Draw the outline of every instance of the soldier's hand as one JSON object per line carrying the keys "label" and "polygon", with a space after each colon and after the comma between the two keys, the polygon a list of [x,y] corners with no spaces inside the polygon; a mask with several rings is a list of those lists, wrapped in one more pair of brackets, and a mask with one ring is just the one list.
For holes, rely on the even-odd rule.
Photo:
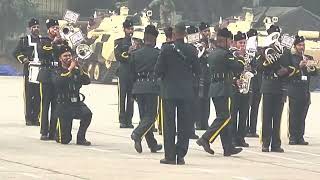
{"label": "soldier's hand", "polygon": [[307,60],[302,60],[299,65],[300,68],[303,68],[307,66]]}
{"label": "soldier's hand", "polygon": [[77,62],[74,58],[73,60],[72,58],[71,63],[68,69],[70,73],[75,67],[79,66],[78,65],[78,60]]}
{"label": "soldier's hand", "polygon": [[29,63],[30,62],[28,58],[24,58],[23,61],[23,63]]}

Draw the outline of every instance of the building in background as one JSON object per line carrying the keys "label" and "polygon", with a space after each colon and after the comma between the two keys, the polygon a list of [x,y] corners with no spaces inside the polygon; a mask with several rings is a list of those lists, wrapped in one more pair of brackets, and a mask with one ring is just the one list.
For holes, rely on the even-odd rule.
{"label": "building in background", "polygon": [[71,0],[30,0],[36,7],[36,12],[35,12],[37,17],[45,18],[48,17],[57,18],[61,18],[63,15],[66,9],[70,8],[71,2]]}

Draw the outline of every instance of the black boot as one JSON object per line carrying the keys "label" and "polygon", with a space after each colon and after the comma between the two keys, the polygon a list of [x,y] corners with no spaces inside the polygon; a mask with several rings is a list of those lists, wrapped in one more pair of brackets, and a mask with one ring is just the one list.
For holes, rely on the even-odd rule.
{"label": "black boot", "polygon": [[183,157],[177,157],[177,165],[185,165],[185,161]]}
{"label": "black boot", "polygon": [[276,148],[271,148],[271,152],[275,152],[282,153],[284,152],[284,149],[280,147],[274,147]]}
{"label": "black boot", "polygon": [[303,138],[297,141],[298,146],[299,145],[309,145],[308,141],[307,143]]}
{"label": "black boot", "polygon": [[87,139],[77,139],[76,145],[77,143],[77,145],[90,146],[91,144],[91,142],[86,140]]}
{"label": "black boot", "polygon": [[237,148],[233,147],[229,149],[224,151],[224,156],[229,156],[234,155],[239,153],[244,149],[240,148]]}
{"label": "black boot", "polygon": [[169,160],[165,158],[166,159],[161,159],[160,162],[160,164],[167,164],[172,165],[176,165],[176,160]]}
{"label": "black boot", "polygon": [[195,142],[200,146],[202,146],[205,151],[210,154],[214,155],[214,151],[210,148],[210,146],[209,142],[202,138],[199,139]]}
{"label": "black boot", "polygon": [[49,137],[46,135],[41,135],[40,140],[47,141],[49,140]]}
{"label": "black boot", "polygon": [[134,147],[135,149],[138,153],[142,153],[142,151],[141,138],[139,138],[136,134],[132,133],[131,138],[134,142],[135,143]]}

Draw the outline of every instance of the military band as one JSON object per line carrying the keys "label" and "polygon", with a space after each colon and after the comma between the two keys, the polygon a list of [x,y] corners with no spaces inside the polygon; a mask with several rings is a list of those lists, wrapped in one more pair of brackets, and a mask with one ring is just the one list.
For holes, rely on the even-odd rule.
{"label": "military band", "polygon": [[[118,78],[119,114],[120,128],[133,128],[132,119],[135,99],[138,105],[140,121],[139,125],[134,129],[131,135],[135,149],[139,154],[143,151],[141,143],[144,137],[152,153],[160,151],[162,146],[156,139],[153,133],[153,129],[157,119],[159,132],[163,134],[164,148],[164,159],[160,160],[161,164],[184,165],[190,139],[199,139],[195,142],[206,152],[213,155],[214,151],[210,146],[220,134],[224,157],[241,153],[243,147],[249,147],[244,137],[257,137],[257,120],[260,101],[262,96],[262,128],[261,132],[262,152],[284,152],[281,146],[280,131],[281,117],[285,100],[289,96],[289,145],[309,145],[304,139],[305,122],[311,100],[309,85],[311,76],[317,75],[317,68],[312,56],[304,54],[305,50],[304,37],[296,35],[294,43],[294,52],[279,42],[281,30],[278,26],[272,25],[267,31],[270,42],[268,46],[253,50],[248,47],[249,39],[258,35],[257,30],[251,29],[247,32],[238,32],[234,35],[226,28],[218,29],[216,40],[211,41],[209,24],[202,22],[198,28],[191,26],[187,28],[185,24],[180,22],[173,27],[165,27],[166,42],[162,44],[161,51],[156,46],[157,39],[159,32],[154,25],[145,26],[143,43],[133,37],[134,30],[133,23],[129,18],[123,22],[125,37],[114,41],[114,55],[119,64],[117,74]],[[84,102],[85,96],[79,92],[82,86],[90,84],[90,78],[79,63],[74,52],[60,35],[59,24],[57,20],[51,19],[47,20],[48,37],[39,37],[39,21],[32,18],[28,24],[32,34],[21,38],[14,54],[15,58],[24,65],[25,99],[26,110],[25,115],[26,125],[40,125],[41,140],[54,140],[62,144],[68,144],[72,139],[71,131],[73,119],[80,119],[80,125],[77,136],[77,144],[88,146],[92,143],[86,140],[86,133],[92,118],[92,112]],[[39,72],[35,82],[30,79],[30,63],[37,59],[39,55]],[[210,98],[215,106],[216,117],[209,127],[208,123],[210,110]],[[196,135],[195,127],[199,130],[206,130],[200,138]],[[196,42],[188,43],[192,41],[190,34],[200,38]],[[49,122],[49,109],[51,109],[51,117]],[[253,76],[247,77],[248,73]]]}

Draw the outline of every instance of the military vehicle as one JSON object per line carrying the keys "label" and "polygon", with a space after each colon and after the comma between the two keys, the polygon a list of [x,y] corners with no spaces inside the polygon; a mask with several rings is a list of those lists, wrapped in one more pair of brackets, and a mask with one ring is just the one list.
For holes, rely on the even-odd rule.
{"label": "military vehicle", "polygon": [[[112,83],[116,81],[116,77],[115,74],[119,63],[115,60],[114,51],[114,42],[116,39],[124,37],[124,34],[122,24],[126,18],[130,18],[134,23],[134,27],[135,31],[133,37],[134,38],[143,39],[145,25],[146,26],[151,23],[150,19],[149,17],[153,14],[150,11],[132,15],[128,15],[129,9],[124,6],[120,8],[120,14],[114,14],[114,13],[106,15],[101,21],[99,26],[95,29],[88,32],[87,37],[90,39],[96,39],[92,45],[91,43],[91,47],[94,53],[90,59],[85,62],[87,69],[89,75],[92,80],[103,83]],[[156,44],[162,44],[162,42],[165,42],[165,36],[163,30],[159,30],[159,36]]]}

